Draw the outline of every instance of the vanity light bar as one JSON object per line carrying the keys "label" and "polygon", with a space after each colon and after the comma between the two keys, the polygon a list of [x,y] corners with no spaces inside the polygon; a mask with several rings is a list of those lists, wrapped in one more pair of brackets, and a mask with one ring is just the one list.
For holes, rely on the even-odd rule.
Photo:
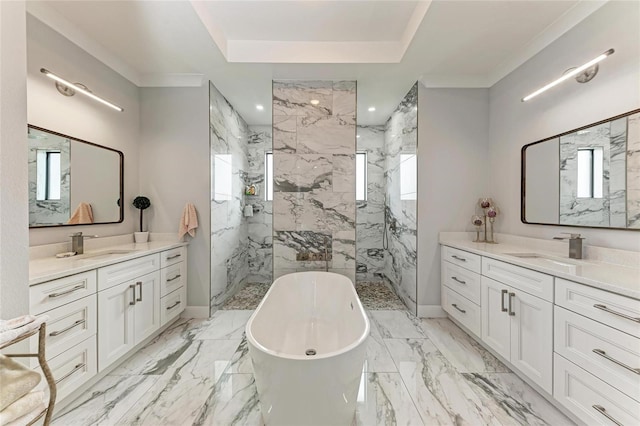
{"label": "vanity light bar", "polygon": [[614,49],[610,49],[605,52],[592,60],[579,67],[572,70],[556,80],[550,83],[539,89],[527,96],[521,99],[522,102],[525,102],[568,79],[577,75],[600,62],[605,59],[609,56],[614,53]]}
{"label": "vanity light bar", "polygon": [[40,71],[48,77],[56,81],[61,84],[70,88],[75,91],[76,91],[97,101],[118,111],[122,112],[124,109],[108,101],[97,96],[89,91],[58,76],[49,71],[42,67]]}

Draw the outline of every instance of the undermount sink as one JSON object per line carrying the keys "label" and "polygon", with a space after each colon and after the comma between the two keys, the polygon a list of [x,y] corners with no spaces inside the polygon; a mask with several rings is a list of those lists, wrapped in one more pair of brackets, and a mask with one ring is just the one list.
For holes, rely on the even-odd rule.
{"label": "undermount sink", "polygon": [[560,266],[571,267],[581,265],[581,262],[578,260],[559,258],[554,257],[536,253],[503,253],[506,255],[526,259],[539,261],[543,263],[547,263],[554,264]]}
{"label": "undermount sink", "polygon": [[135,252],[135,250],[106,250],[92,253],[88,253],[80,255],[76,258],[79,260],[98,260],[102,258],[107,258],[116,255],[120,255],[127,254]]}

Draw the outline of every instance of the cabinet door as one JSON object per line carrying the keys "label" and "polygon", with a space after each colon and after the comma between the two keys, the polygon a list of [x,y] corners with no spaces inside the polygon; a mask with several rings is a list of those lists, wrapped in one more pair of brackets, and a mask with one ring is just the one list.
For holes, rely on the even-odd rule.
{"label": "cabinet door", "polygon": [[515,295],[511,296],[512,302],[512,310],[515,315],[511,316],[511,343],[510,360],[513,365],[549,393],[552,393],[552,383],[553,373],[552,369],[553,355],[553,304],[521,291],[515,291]]}
{"label": "cabinet door", "polygon": [[482,340],[507,360],[510,358],[510,318],[506,310],[508,295],[511,291],[510,287],[491,279],[481,276],[481,310],[482,318],[481,322],[482,334]]}
{"label": "cabinet door", "polygon": [[134,306],[135,314],[134,333],[136,345],[148,337],[160,327],[160,272],[157,271],[143,276],[133,281],[136,287],[136,302]]}
{"label": "cabinet door", "polygon": [[126,282],[98,293],[98,368],[100,372],[117,360],[135,346],[134,331],[134,306],[132,305],[134,296],[133,283]]}

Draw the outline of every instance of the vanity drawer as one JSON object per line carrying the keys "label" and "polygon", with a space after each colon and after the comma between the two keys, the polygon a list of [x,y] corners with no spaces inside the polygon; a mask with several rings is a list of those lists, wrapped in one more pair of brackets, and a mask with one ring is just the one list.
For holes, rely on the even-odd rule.
{"label": "vanity drawer", "polygon": [[[57,392],[57,396],[56,400],[59,402],[81,386],[97,374],[96,335],[69,349],[65,352],[50,360],[48,364],[56,384]],[[46,382],[43,378],[39,386],[43,386],[42,389],[46,389]],[[36,371],[41,372],[39,366]]]}
{"label": "vanity drawer", "polygon": [[445,311],[477,336],[481,336],[481,316],[480,307],[476,305],[447,287],[442,287],[442,306]]}
{"label": "vanity drawer", "polygon": [[461,295],[465,297],[477,305],[480,305],[480,296],[481,292],[480,283],[480,275],[458,266],[443,260],[441,263],[441,271],[442,283],[443,285],[452,289]]}
{"label": "vanity drawer", "polygon": [[447,246],[442,246],[441,259],[462,267],[479,274],[481,273],[481,256]]}
{"label": "vanity drawer", "polygon": [[[633,398],[640,401],[640,339],[631,336],[557,306],[555,306],[555,324],[554,329],[555,351],[574,363]],[[619,365],[624,364],[630,368]]]}
{"label": "vanity drawer", "polygon": [[182,287],[161,299],[160,307],[161,313],[161,322],[160,326],[163,326],[173,319],[180,315],[186,307],[186,287]]}
{"label": "vanity drawer", "polygon": [[493,279],[550,302],[553,302],[553,289],[554,277],[549,275],[486,257],[482,258],[482,275],[486,276]]}
{"label": "vanity drawer", "polygon": [[115,264],[98,269],[98,292],[119,284],[136,278],[158,270],[160,267],[160,253],[150,255]]}
{"label": "vanity drawer", "polygon": [[640,337],[640,301],[584,285],[562,279],[556,278],[555,293],[556,304],[592,319],[637,337]]}
{"label": "vanity drawer", "polygon": [[96,277],[96,270],[78,274],[58,279],[29,287],[30,307],[29,311],[33,315],[37,315],[71,302],[96,293],[97,282]]}
{"label": "vanity drawer", "polygon": [[160,296],[163,297],[178,289],[186,284],[186,262],[180,262],[162,269],[161,270],[161,287]]}
{"label": "vanity drawer", "polygon": [[586,424],[591,425],[620,425],[640,425],[640,403],[632,399],[559,355],[554,354],[554,398]]}
{"label": "vanity drawer", "polygon": [[186,248],[184,247],[180,247],[162,252],[161,254],[161,268],[164,268],[182,261],[186,258]]}

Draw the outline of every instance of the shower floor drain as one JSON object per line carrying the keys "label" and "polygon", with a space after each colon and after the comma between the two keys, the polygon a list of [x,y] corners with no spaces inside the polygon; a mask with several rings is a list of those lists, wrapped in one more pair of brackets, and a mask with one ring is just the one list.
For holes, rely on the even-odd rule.
{"label": "shower floor drain", "polygon": [[315,349],[307,349],[305,352],[305,354],[308,356],[312,356],[317,354],[315,353],[317,353]]}

